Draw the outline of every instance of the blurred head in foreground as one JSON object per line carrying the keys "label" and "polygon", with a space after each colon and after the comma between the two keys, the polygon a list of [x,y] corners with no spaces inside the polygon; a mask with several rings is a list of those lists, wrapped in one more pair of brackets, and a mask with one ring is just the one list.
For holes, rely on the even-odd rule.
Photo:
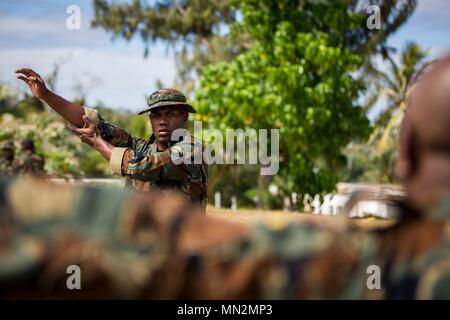
{"label": "blurred head in foreground", "polygon": [[407,101],[408,107],[399,138],[400,151],[396,166],[396,175],[406,187],[410,204],[419,209],[425,209],[433,205],[443,197],[449,194],[450,188],[450,54],[436,61],[416,78],[412,87]]}

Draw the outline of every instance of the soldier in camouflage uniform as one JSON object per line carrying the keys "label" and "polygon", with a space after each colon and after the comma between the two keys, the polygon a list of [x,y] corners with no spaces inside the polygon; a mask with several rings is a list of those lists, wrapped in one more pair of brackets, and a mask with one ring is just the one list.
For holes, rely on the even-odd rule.
{"label": "soldier in camouflage uniform", "polygon": [[[391,299],[450,299],[450,149],[448,138],[450,134],[450,56],[438,63],[417,85],[408,101],[409,109],[404,122],[400,140],[400,155],[397,171],[407,190],[407,200],[398,204],[401,215],[398,223],[389,228],[369,233],[354,229],[341,218],[330,228],[310,223],[294,223],[272,227],[263,225],[252,227],[191,214],[180,199],[152,193],[146,194],[104,189],[75,189],[28,181],[2,182],[0,189],[1,220],[0,285],[6,298],[23,297],[199,298],[216,299],[284,298]],[[82,290],[68,290],[66,286],[66,267],[72,263],[82,268]],[[368,269],[377,266],[381,272],[380,289],[368,286]]]}
{"label": "soldier in camouflage uniform", "polygon": [[7,141],[2,143],[1,147],[2,151],[2,154],[0,158],[0,172],[7,175],[10,175],[15,173],[18,163],[17,164],[17,159],[15,159],[15,147],[13,142],[11,141]]}
{"label": "soldier in camouflage uniform", "polygon": [[45,174],[44,166],[45,162],[44,158],[36,154],[35,149],[34,142],[30,139],[25,139],[21,142],[22,150],[22,154],[18,157],[17,162],[17,167],[16,172],[22,174],[41,175]]}
{"label": "soldier in camouflage uniform", "polygon": [[[203,160],[201,143],[195,140],[185,129],[188,118],[188,113],[196,113],[195,109],[186,102],[186,97],[179,91],[172,89],[162,89],[151,94],[147,100],[148,107],[138,114],[149,113],[153,135],[148,139],[131,136],[128,132],[105,121],[95,110],[72,103],[49,91],[41,77],[31,69],[20,69],[15,72],[21,74],[17,77],[26,82],[33,94],[44,101],[64,118],[72,124],[71,129],[81,140],[97,150],[110,162],[111,173],[129,178],[136,189],[143,190],[157,190],[179,191],[189,203],[200,206],[205,210],[207,199],[207,167]],[[181,135],[177,128],[185,131]],[[176,165],[173,159],[179,159]]]}
{"label": "soldier in camouflage uniform", "polygon": [[[442,202],[442,207],[429,212],[433,215],[403,220],[394,227],[370,234],[352,228],[343,221],[328,229],[313,223],[293,223],[275,227],[263,225],[252,227],[190,213],[183,199],[158,193],[136,193],[129,190],[60,187],[39,181],[27,181],[1,182],[2,205],[0,227],[0,298],[15,298],[173,298],[196,299],[253,299],[257,298],[290,299],[375,299],[450,298],[449,281],[450,238],[448,233],[450,202]],[[81,290],[68,290],[66,283],[69,276],[66,271],[71,264],[81,268]],[[370,290],[367,285],[369,266],[380,266],[381,274],[381,290]]]}

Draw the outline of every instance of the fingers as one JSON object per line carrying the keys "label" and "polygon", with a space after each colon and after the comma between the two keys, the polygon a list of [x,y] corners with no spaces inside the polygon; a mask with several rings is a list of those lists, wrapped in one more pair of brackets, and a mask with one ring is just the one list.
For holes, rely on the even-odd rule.
{"label": "fingers", "polygon": [[42,84],[43,84],[43,80],[39,78],[34,76],[30,76],[18,75],[17,78],[24,81],[25,83],[29,84],[31,82],[38,82]]}
{"label": "fingers", "polygon": [[90,137],[94,135],[96,131],[95,124],[89,120],[86,120],[90,122],[86,122],[83,116],[83,121],[85,121],[85,125],[83,128],[79,128],[74,126],[70,124],[68,124],[69,129],[76,135],[80,137],[81,135],[85,135],[86,137]]}
{"label": "fingers", "polygon": [[29,80],[26,76],[22,75],[18,75],[20,76],[17,76],[17,78],[23,81],[28,84]]}
{"label": "fingers", "polygon": [[[40,77],[40,75],[31,69],[27,68],[23,68],[15,70],[15,74],[16,73],[20,74],[18,78],[25,81],[23,78],[20,78],[19,77],[24,77],[28,79],[28,80],[35,81],[39,82],[44,85],[45,84],[44,80]],[[25,82],[27,82],[28,85],[28,81]]]}
{"label": "fingers", "polygon": [[87,134],[91,132],[91,130],[87,128],[78,128],[72,125],[73,124],[68,124],[69,129],[78,136],[82,135],[83,134]]}
{"label": "fingers", "polygon": [[92,137],[88,134],[83,131],[80,131],[84,129],[76,129],[76,128],[72,126],[72,127],[69,126],[74,134],[79,137],[82,142],[91,146],[93,145]]}
{"label": "fingers", "polygon": [[29,72],[34,70],[27,68],[20,68],[16,70],[15,69],[15,73],[22,73],[26,74],[24,73],[29,73]]}
{"label": "fingers", "polygon": [[27,78],[31,81],[36,82],[43,83],[43,80],[39,77],[34,76],[30,76]]}

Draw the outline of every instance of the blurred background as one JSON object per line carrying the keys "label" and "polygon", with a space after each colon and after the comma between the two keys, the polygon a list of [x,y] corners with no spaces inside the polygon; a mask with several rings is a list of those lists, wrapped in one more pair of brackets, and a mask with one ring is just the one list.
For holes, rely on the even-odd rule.
{"label": "blurred background", "polygon": [[[221,205],[248,208],[303,210],[305,194],[322,196],[336,191],[339,181],[375,184],[396,184],[392,168],[396,156],[398,131],[404,114],[407,89],[416,74],[430,62],[450,50],[450,2],[446,0],[367,1],[363,0],[333,1],[299,0],[236,0],[111,1],[103,0],[39,1],[0,1],[0,142],[13,140],[18,146],[22,139],[30,138],[35,142],[37,153],[45,158],[45,168],[50,177],[71,178],[109,178],[109,164],[98,154],[80,143],[68,130],[65,122],[38,100],[30,96],[25,85],[14,77],[14,69],[28,66],[42,75],[51,89],[67,99],[101,110],[101,115],[110,122],[125,128],[135,135],[149,137],[151,133],[147,117],[135,114],[145,106],[145,96],[162,87],[174,87],[186,93],[199,112],[191,120],[203,120],[203,127],[224,130],[228,128],[280,129],[280,170],[276,176],[260,176],[258,165],[211,165],[208,197],[213,204],[216,192],[220,193]],[[380,29],[368,29],[368,6],[374,4],[380,7]]]}

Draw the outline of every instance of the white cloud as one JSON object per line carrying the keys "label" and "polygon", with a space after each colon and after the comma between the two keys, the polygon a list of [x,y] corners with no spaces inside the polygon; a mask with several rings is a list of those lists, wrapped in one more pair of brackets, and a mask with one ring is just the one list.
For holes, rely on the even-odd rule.
{"label": "white cloud", "polygon": [[63,60],[67,61],[62,65],[57,85],[57,93],[70,99],[75,97],[73,86],[78,82],[90,83],[87,79],[91,77],[100,78],[100,84],[88,92],[88,103],[93,104],[99,100],[111,107],[121,107],[136,111],[145,104],[144,95],[149,94],[155,89],[155,82],[158,78],[167,86],[172,85],[175,75],[175,66],[172,57],[151,57],[144,59],[141,53],[132,54],[121,52],[98,51],[76,48],[48,48],[46,49],[10,49],[0,50],[0,80],[5,81],[13,87],[25,90],[25,85],[15,78],[14,70],[21,67],[31,67],[42,75],[46,75],[52,71],[54,63]]}
{"label": "white cloud", "polygon": [[[2,15],[0,18],[0,34],[9,34],[14,33],[14,35],[26,35],[32,32],[34,35],[41,34],[46,34],[59,33],[60,29],[54,20],[32,18],[28,17],[6,16]],[[63,22],[60,26],[64,27]]]}
{"label": "white cloud", "polygon": [[81,15],[81,29],[69,30],[66,25],[67,15],[62,14],[60,17],[56,18],[29,17],[11,16],[0,15],[0,46],[3,48],[11,48],[63,46],[82,46],[86,47],[91,46],[106,46],[110,45],[110,36],[100,29],[91,29],[88,17]]}

